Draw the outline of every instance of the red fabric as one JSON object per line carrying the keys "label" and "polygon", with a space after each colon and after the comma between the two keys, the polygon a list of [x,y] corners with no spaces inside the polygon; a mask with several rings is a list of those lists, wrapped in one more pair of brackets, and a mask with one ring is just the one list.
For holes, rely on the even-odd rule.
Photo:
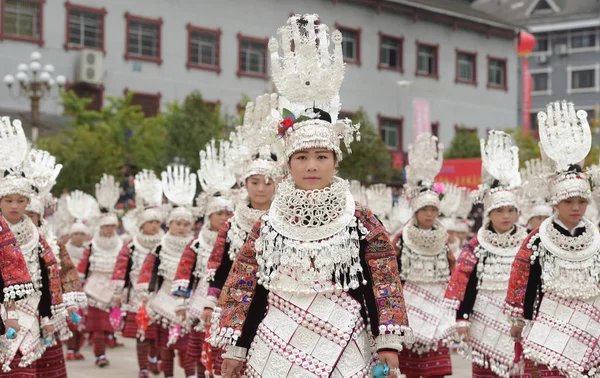
{"label": "red fabric", "polygon": [[3,217],[0,217],[0,272],[4,286],[4,288],[22,284],[31,283],[31,278],[21,251],[17,244],[16,240],[8,225]]}
{"label": "red fabric", "polygon": [[177,270],[175,276],[174,281],[183,280],[189,281],[192,275],[192,271],[197,258],[197,253],[193,250],[192,246],[196,243],[198,243],[198,235],[186,246],[182,255],[179,262]]}
{"label": "red fabric", "polygon": [[97,331],[92,334],[94,346],[93,347],[95,357],[98,357],[106,354],[106,333],[102,331]]}
{"label": "red fabric", "polygon": [[463,247],[452,273],[446,290],[445,297],[447,299],[462,302],[464,298],[467,286],[470,278],[478,262],[478,259],[474,252],[475,249],[479,244],[477,237],[475,236]]}
{"label": "red fabric", "polygon": [[566,376],[561,374],[557,369],[549,369],[548,366],[544,365],[540,365],[538,366],[539,376],[541,378],[565,378]]}
{"label": "red fabric", "polygon": [[89,247],[85,249],[82,257],[78,264],[77,269],[78,273],[85,275],[89,264],[89,259],[91,251]]}
{"label": "red fabric", "polygon": [[195,360],[196,361],[200,359],[202,352],[203,345],[205,340],[205,333],[192,330],[189,336],[189,342],[187,346],[187,357]]}
{"label": "red fabric", "polygon": [[11,371],[7,373],[3,373],[0,368],[0,378],[35,378],[36,374],[35,363],[27,367],[17,367],[21,361],[21,353],[18,351],[10,365]]}
{"label": "red fabric", "polygon": [[164,348],[172,350],[182,350],[186,351],[186,349],[189,339],[189,335],[185,335],[184,337],[180,337],[177,342],[173,345],[167,347],[168,337],[169,330],[157,325],[157,336],[156,340],[159,348]]}
{"label": "red fabric", "polygon": [[92,306],[88,306],[88,312],[86,322],[86,332],[95,332],[100,331],[104,332],[113,333],[114,331],[109,319],[109,313],[107,312]]}
{"label": "red fabric", "polygon": [[421,376],[425,377],[436,376],[452,375],[452,367],[449,349],[445,347],[439,347],[437,351],[431,351],[421,354],[405,349],[399,353],[399,367],[401,372],[407,376]]}
{"label": "red fabric", "polygon": [[[161,354],[161,358],[163,366],[163,372],[165,377],[173,377],[174,367],[175,350],[169,349],[162,349]],[[186,377],[195,376],[196,374],[196,362],[190,359],[184,358],[183,363],[182,363]],[[185,350],[179,349],[178,352],[179,358],[181,361],[182,356],[185,356]]]}
{"label": "red fabric", "polygon": [[225,253],[225,246],[227,243],[227,234],[231,227],[229,219],[223,225],[219,231],[217,237],[216,241],[208,261],[208,271],[216,271],[220,267],[223,257]]}
{"label": "red fabric", "polygon": [[62,289],[64,293],[75,292],[83,292],[82,284],[79,278],[77,270],[67,251],[65,246],[61,244],[60,248],[59,257],[61,266],[60,269],[60,278]]}
{"label": "red fabric", "polygon": [[119,253],[114,269],[112,277],[112,281],[125,281],[128,269],[131,252],[131,247],[133,243],[133,240],[131,240],[124,244]]}
{"label": "red fabric", "polygon": [[506,305],[510,307],[510,312],[512,316],[523,316],[524,312],[524,301],[531,268],[531,262],[530,258],[534,252],[526,247],[532,237],[537,236],[540,229],[536,229],[526,238],[516,255],[511,268],[506,300]]}
{"label": "red fabric", "polygon": [[41,378],[67,378],[67,372],[65,364],[65,358],[60,340],[57,340],[57,346],[48,347],[40,359],[35,362],[36,373],[36,377]]}
{"label": "red fabric", "polygon": [[71,350],[76,352],[79,351],[83,343],[84,343],[85,337],[83,333],[78,331],[73,331],[73,337],[70,338],[67,342],[67,346],[68,350]]}
{"label": "red fabric", "polygon": [[137,338],[137,329],[138,329],[136,321],[136,316],[137,314],[133,312],[127,312],[126,316],[125,317],[125,324],[122,331],[122,336],[126,338]]}
{"label": "red fabric", "polygon": [[137,284],[149,284],[152,277],[152,273],[157,256],[155,254],[154,250],[148,254],[144,260],[138,278]]}
{"label": "red fabric", "polygon": [[150,324],[147,329],[145,333],[145,340],[154,341],[153,345],[157,339],[158,335],[158,328],[159,328],[157,324]]}
{"label": "red fabric", "polygon": [[136,349],[139,369],[141,370],[146,369],[146,371],[149,367],[149,360],[148,360],[150,348],[150,344],[148,341],[142,342],[138,341],[136,345]]}

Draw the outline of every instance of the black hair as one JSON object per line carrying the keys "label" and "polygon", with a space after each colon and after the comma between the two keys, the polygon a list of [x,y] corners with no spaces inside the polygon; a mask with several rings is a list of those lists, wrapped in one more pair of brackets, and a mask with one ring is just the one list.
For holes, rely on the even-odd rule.
{"label": "black hair", "polygon": [[306,110],[311,110],[318,116],[314,119],[317,119],[329,122],[330,124],[331,122],[331,118],[330,114],[323,110],[318,108],[313,107],[312,109],[308,109]]}
{"label": "black hair", "polygon": [[567,171],[573,173],[581,173],[582,171],[582,169],[580,165],[576,164],[570,164]]}

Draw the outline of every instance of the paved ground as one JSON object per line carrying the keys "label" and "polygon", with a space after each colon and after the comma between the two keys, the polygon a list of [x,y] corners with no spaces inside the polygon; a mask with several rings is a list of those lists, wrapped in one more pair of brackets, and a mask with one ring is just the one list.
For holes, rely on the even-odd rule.
{"label": "paved ground", "polygon": [[[86,356],[86,361],[68,361],[67,366],[69,378],[134,378],[138,377],[137,359],[135,349],[135,341],[126,339],[118,338],[125,343],[125,347],[107,350],[107,357],[111,363],[108,367],[101,369],[95,366],[93,356],[92,347],[86,346],[82,349],[82,353]],[[471,376],[470,364],[457,355],[453,355],[453,367],[454,373],[451,377],[462,378],[466,378]],[[182,370],[176,366],[175,377],[185,378]]]}

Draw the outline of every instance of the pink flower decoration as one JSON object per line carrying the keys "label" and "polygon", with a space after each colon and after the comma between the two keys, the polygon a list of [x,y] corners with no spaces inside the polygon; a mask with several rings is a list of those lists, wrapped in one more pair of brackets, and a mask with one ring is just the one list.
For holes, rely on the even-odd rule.
{"label": "pink flower decoration", "polygon": [[437,182],[433,185],[432,189],[439,194],[444,194],[445,190],[445,187],[443,183]]}

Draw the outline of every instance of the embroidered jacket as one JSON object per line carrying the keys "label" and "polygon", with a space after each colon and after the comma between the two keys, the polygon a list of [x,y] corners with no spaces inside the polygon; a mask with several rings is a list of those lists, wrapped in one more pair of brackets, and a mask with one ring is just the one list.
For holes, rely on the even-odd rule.
{"label": "embroidered jacket", "polygon": [[87,302],[85,293],[83,291],[82,285],[76,268],[67,251],[65,246],[61,245],[59,248],[59,258],[61,266],[60,271],[60,277],[63,293],[63,297],[66,307],[70,307],[74,306],[81,307],[85,307]]}
{"label": "embroidered jacket", "polygon": [[16,240],[4,218],[0,216],[0,303],[6,304],[10,301],[22,299],[26,297],[34,291],[29,272],[25,261]]}
{"label": "embroidered jacket", "polygon": [[[403,295],[402,285],[399,278],[394,248],[389,239],[386,230],[373,213],[363,206],[356,203],[354,215],[367,231],[360,242],[360,262],[367,285],[360,285],[355,289],[349,289],[348,294],[361,304],[360,314],[374,336],[386,337],[396,335],[403,337],[408,329],[408,320]],[[228,336],[237,336],[236,346],[248,348],[255,336],[259,325],[267,312],[267,302],[268,290],[257,284],[258,265],[255,244],[260,235],[261,220],[254,227],[246,243],[240,251],[232,267],[217,304],[220,311],[220,331],[226,330]]]}

